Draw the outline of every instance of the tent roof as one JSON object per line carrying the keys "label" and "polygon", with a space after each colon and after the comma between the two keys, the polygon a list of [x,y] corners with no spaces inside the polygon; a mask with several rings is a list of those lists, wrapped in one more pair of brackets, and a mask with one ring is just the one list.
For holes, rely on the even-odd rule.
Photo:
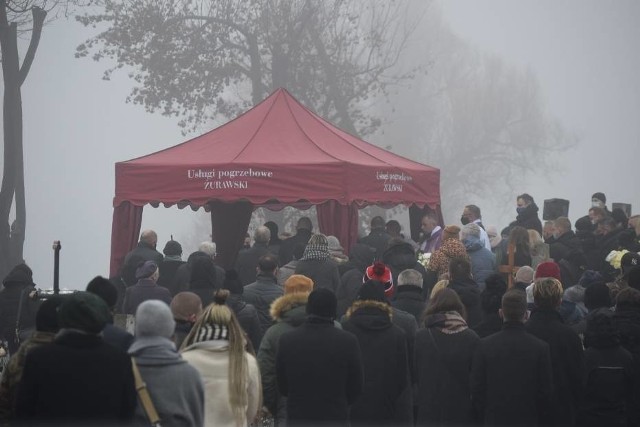
{"label": "tent roof", "polygon": [[138,158],[116,164],[116,185],[115,206],[127,201],[136,205],[151,203],[203,205],[212,200],[231,201],[246,200],[259,205],[276,200],[281,203],[294,203],[303,201],[315,204],[333,199],[342,204],[355,202],[361,205],[373,203],[392,204],[400,203],[435,206],[440,203],[439,184],[439,170],[401,157],[359,139],[337,128],[302,105],[284,89],[279,89],[249,111],[216,129],[176,146]]}

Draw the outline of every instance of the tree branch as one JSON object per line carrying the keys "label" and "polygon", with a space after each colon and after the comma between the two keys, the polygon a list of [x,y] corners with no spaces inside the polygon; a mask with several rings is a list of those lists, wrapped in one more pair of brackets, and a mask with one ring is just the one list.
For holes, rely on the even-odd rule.
{"label": "tree branch", "polygon": [[44,9],[35,6],[32,8],[33,24],[33,29],[29,46],[22,65],[19,70],[18,83],[21,86],[24,82],[28,74],[34,59],[41,36],[43,26],[47,13]]}

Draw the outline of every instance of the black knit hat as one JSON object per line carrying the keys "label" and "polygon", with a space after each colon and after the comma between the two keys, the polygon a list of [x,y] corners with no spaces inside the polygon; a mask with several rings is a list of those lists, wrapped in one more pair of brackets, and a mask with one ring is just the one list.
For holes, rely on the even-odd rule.
{"label": "black knit hat", "polygon": [[594,198],[601,201],[601,202],[606,204],[606,197],[604,193],[600,192],[597,192],[592,195],[592,199],[594,199]]}
{"label": "black knit hat", "polygon": [[307,314],[330,319],[335,319],[337,310],[337,300],[335,295],[331,290],[324,288],[320,288],[313,291],[309,294],[306,310]]}
{"label": "black knit hat", "polygon": [[179,242],[178,242],[174,240],[169,240],[165,245],[165,246],[163,250],[164,255],[169,256],[183,255],[182,254],[182,247]]}
{"label": "black knit hat", "polygon": [[110,308],[115,307],[118,297],[118,293],[116,287],[107,279],[101,276],[97,276],[91,280],[87,286],[86,291],[94,294],[102,298],[108,306]]}

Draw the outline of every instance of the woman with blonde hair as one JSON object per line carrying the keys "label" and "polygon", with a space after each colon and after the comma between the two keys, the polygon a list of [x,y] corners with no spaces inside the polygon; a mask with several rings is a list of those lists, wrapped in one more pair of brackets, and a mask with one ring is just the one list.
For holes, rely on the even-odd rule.
{"label": "woman with blonde hair", "polygon": [[434,298],[434,297],[437,293],[443,289],[447,288],[449,284],[449,280],[444,279],[439,281],[438,281],[431,290],[429,298]]}
{"label": "woman with blonde hair", "polygon": [[235,315],[225,304],[229,290],[219,290],[215,293],[213,303],[206,308],[181,346],[182,357],[194,366],[201,373],[205,386],[205,425],[237,427],[246,426],[255,420],[261,405],[261,378],[255,357],[245,351],[246,339]]}

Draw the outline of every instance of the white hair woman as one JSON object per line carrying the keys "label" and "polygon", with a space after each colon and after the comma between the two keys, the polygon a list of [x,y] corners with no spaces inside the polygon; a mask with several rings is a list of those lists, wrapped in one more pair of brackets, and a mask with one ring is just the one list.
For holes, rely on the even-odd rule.
{"label": "white hair woman", "polygon": [[182,357],[197,368],[203,377],[205,385],[205,426],[223,426],[236,427],[249,425],[255,418],[261,406],[261,378],[255,357],[245,351],[246,339],[235,315],[225,304],[229,290],[218,290],[214,297],[214,302],[205,309],[182,344]]}

